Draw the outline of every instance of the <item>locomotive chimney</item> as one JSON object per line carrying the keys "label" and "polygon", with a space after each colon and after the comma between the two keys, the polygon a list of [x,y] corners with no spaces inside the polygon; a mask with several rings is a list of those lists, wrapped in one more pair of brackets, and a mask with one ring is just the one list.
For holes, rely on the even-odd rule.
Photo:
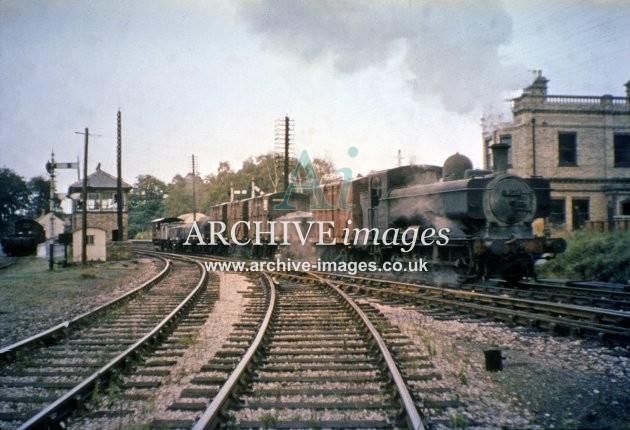
{"label": "locomotive chimney", "polygon": [[492,152],[493,164],[493,168],[494,172],[498,173],[502,173],[506,172],[508,165],[508,150],[510,145],[502,143],[490,145]]}

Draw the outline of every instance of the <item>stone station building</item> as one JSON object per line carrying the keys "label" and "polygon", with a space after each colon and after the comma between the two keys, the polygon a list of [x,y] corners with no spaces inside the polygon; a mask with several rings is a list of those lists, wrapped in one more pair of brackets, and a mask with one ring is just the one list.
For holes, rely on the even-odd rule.
{"label": "stone station building", "polygon": [[512,100],[512,122],[495,125],[484,125],[483,135],[484,155],[484,167],[490,169],[493,163],[491,145],[501,143],[510,145],[508,156],[508,172],[523,176],[542,176],[551,180],[552,196],[552,213],[546,223],[554,231],[571,231],[581,228],[600,230],[630,230],[630,80],[626,84],[626,97],[549,95],[547,91],[548,80],[539,73],[533,83],[523,91],[522,95]]}

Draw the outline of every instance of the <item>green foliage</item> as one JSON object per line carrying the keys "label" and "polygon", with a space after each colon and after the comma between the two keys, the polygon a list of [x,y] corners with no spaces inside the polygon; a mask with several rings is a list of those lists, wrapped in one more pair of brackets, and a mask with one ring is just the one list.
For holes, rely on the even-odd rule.
{"label": "green foliage", "polygon": [[555,277],[571,279],[593,280],[606,282],[625,283],[630,282],[630,232],[622,232],[608,233],[585,231],[578,231],[567,238],[567,250],[552,260],[537,267],[537,275],[543,277]]}
{"label": "green foliage", "polygon": [[[253,185],[255,194],[277,192],[283,188],[283,170],[274,152],[246,159],[239,170],[235,171],[227,161],[220,162],[216,172],[203,177],[198,175],[194,176],[196,207],[197,213],[207,213],[211,206],[230,200],[231,188],[241,193],[236,198],[251,197]],[[190,173],[184,176],[177,174],[168,185],[149,175],[140,175],[130,196],[129,227],[129,237],[140,238],[143,234],[148,236],[151,219],[175,216],[193,212],[193,175]],[[330,160],[315,158],[312,162],[319,179],[323,181],[336,171]],[[289,166],[292,174],[296,161]]]}
{"label": "green foliage", "polygon": [[22,177],[16,174],[13,170],[6,168],[0,168],[0,236],[11,233],[12,228],[11,225],[14,220],[24,215],[29,203],[30,192],[27,184]]}
{"label": "green foliage", "polygon": [[163,200],[168,186],[162,181],[150,175],[139,175],[129,196],[129,238],[140,238],[136,237],[143,232],[149,232],[151,220],[162,217],[164,210],[164,205]]}
{"label": "green foliage", "polygon": [[469,424],[467,417],[461,414],[458,413],[452,416],[452,423],[455,429],[456,428],[467,428]]}
{"label": "green foliage", "polygon": [[[37,176],[30,179],[27,184],[30,192],[29,203],[27,211],[28,211],[28,217],[33,218],[37,218],[44,213],[48,213],[50,208],[50,181],[41,176]],[[60,203],[58,199],[54,199],[56,208]]]}
{"label": "green foliage", "polygon": [[[269,153],[247,158],[238,171],[234,170],[227,161],[220,162],[216,173],[208,175],[203,178],[195,176],[195,192],[198,212],[206,213],[211,206],[230,200],[231,189],[242,193],[235,198],[248,197],[252,195],[252,186],[254,186],[254,194],[277,192],[283,189],[283,169],[275,154]],[[168,186],[166,192],[168,196],[164,201],[164,211],[163,216],[177,216],[181,214],[192,212],[192,188],[193,178],[191,173],[185,176],[176,175]],[[317,174],[320,179],[335,172],[335,168],[330,160],[315,158],[312,162]],[[290,166],[290,173],[292,173],[295,166],[295,159]]]}
{"label": "green foliage", "polygon": [[[12,233],[12,224],[16,219],[24,217],[34,219],[45,213],[49,212],[50,186],[50,181],[41,176],[34,177],[27,181],[10,169],[4,168],[0,168],[0,236]],[[54,202],[58,205],[59,201]]]}
{"label": "green foliage", "polygon": [[267,429],[272,428],[274,428],[277,424],[277,420],[276,416],[269,412],[266,413],[262,415],[261,414],[260,420],[263,425],[263,428]]}

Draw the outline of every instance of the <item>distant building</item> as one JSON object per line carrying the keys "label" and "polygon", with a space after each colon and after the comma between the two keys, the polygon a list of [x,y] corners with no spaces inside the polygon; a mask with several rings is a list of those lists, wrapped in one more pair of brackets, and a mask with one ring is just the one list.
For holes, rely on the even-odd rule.
{"label": "distant building", "polygon": [[[99,165],[94,173],[87,177],[87,246],[88,260],[105,260],[109,254],[106,250],[117,237],[118,233],[116,196],[117,192],[117,178],[101,170]],[[68,194],[73,201],[73,208],[71,218],[71,224],[73,235],[73,254],[75,261],[81,260],[82,241],[82,212],[84,203],[82,200],[83,180],[76,182],[69,187]],[[123,225],[122,240],[126,241],[128,237],[128,193],[133,187],[123,181],[122,185],[123,197]]]}
{"label": "distant building", "polygon": [[43,215],[35,220],[41,225],[42,225],[45,231],[45,236],[47,240],[53,238],[57,238],[60,234],[65,232],[65,222],[60,216],[50,212]]}
{"label": "distant building", "polygon": [[547,91],[548,80],[539,73],[532,85],[525,89],[521,96],[512,100],[513,122],[490,125],[484,124],[483,136],[484,154],[484,168],[491,168],[493,163],[491,145],[497,143],[510,144],[508,172],[524,176],[542,176],[551,179],[552,195],[552,213],[547,222],[553,229],[569,231],[584,227],[597,230],[630,229],[630,80],[626,85],[626,97],[549,95]]}

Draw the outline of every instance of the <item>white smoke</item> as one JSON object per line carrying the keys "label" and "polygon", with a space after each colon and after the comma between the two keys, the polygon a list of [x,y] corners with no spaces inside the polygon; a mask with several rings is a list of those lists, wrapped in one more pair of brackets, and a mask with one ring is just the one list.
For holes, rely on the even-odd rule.
{"label": "white smoke", "polygon": [[254,2],[247,1],[240,3],[240,13],[255,31],[265,35],[272,46],[308,62],[332,59],[335,69],[343,73],[352,73],[371,66],[383,66],[402,45],[405,50],[405,65],[413,78],[408,82],[415,98],[421,101],[425,95],[437,95],[445,108],[453,112],[466,113],[478,107],[486,108],[502,99],[503,91],[519,89],[531,78],[524,66],[503,63],[499,51],[501,46],[510,42],[512,35],[512,19],[498,0],[474,2],[435,0],[430,1],[286,0],[263,0]]}

